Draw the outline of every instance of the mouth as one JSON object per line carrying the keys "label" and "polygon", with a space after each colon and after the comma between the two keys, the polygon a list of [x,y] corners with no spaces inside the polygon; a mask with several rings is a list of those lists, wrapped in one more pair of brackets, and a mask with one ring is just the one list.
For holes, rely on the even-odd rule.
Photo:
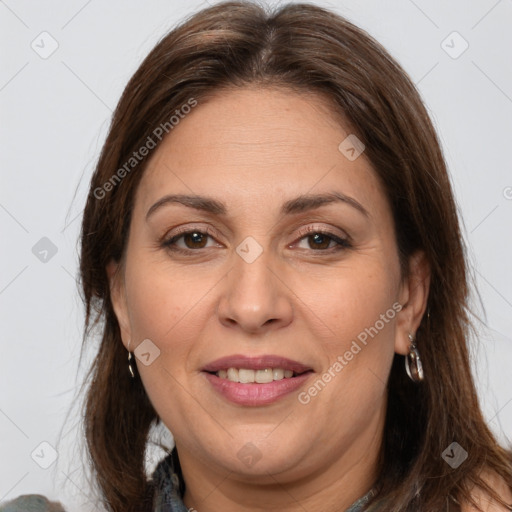
{"label": "mouth", "polygon": [[253,358],[240,355],[236,355],[219,359],[205,366],[202,371],[215,390],[230,401],[239,405],[250,406],[266,405],[272,403],[297,389],[314,373],[313,369],[299,362],[278,356],[267,355]]}
{"label": "mouth", "polygon": [[234,368],[232,367],[225,370],[220,370],[214,373],[216,376],[222,379],[226,379],[232,382],[247,384],[252,383],[264,384],[279,380],[292,378],[303,374],[282,368],[265,368],[260,370],[256,370],[245,368]]}

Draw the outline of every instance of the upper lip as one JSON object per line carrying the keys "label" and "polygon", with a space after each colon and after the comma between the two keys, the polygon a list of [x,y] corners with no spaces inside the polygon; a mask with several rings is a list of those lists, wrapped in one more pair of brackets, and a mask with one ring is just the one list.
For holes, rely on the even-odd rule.
{"label": "upper lip", "polygon": [[301,363],[281,356],[273,355],[264,355],[252,357],[237,354],[220,358],[207,364],[202,370],[206,372],[216,372],[230,368],[261,370],[268,368],[278,368],[286,370],[291,370],[299,374],[313,369]]}

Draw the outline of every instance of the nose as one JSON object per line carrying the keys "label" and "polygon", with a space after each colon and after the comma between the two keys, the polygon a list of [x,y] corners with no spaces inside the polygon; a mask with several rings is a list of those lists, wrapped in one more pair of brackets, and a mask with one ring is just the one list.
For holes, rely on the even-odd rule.
{"label": "nose", "polygon": [[272,269],[269,265],[270,262],[264,251],[262,255],[252,263],[248,263],[236,255],[234,266],[228,273],[225,280],[217,311],[220,322],[224,325],[231,328],[235,327],[252,334],[260,333],[285,327],[291,323],[293,316],[292,298],[293,294],[281,278],[275,264]]}

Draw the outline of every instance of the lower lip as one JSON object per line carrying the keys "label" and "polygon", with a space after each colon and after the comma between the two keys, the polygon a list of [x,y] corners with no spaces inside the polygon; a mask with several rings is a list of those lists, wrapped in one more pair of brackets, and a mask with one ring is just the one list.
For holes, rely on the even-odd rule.
{"label": "lower lip", "polygon": [[267,383],[262,384],[254,383],[248,383],[246,384],[233,382],[227,379],[220,378],[213,374],[204,372],[205,376],[216,391],[230,401],[239,405],[248,406],[259,406],[273,403],[296,390],[308,379],[312,372],[308,372],[291,378],[285,378]]}

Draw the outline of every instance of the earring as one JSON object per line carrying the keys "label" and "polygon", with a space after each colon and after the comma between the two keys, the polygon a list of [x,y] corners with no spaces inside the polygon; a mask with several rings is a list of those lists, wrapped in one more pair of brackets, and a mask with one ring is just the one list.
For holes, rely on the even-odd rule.
{"label": "earring", "polygon": [[410,379],[414,382],[420,382],[424,380],[424,375],[423,368],[419,352],[415,344],[413,336],[409,332],[408,336],[410,341],[409,352],[405,359],[405,363],[406,371]]}
{"label": "earring", "polygon": [[128,368],[131,375],[131,378],[134,379],[135,377],[134,370],[132,366],[132,361],[133,355],[132,357],[132,352],[130,352],[129,348],[131,341],[131,339],[128,343],[128,348],[127,346],[128,354]]}

